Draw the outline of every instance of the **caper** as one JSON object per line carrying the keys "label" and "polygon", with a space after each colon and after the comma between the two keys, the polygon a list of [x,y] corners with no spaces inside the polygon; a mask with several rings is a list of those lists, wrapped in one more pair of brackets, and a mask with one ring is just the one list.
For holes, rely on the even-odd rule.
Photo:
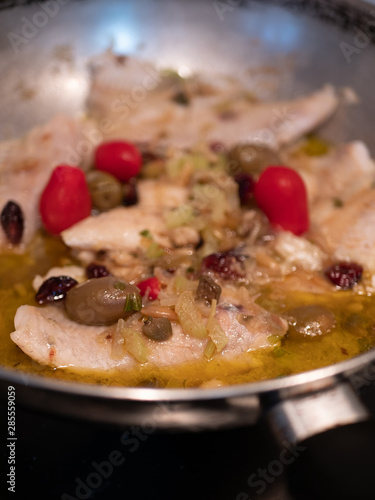
{"label": "caper", "polygon": [[220,297],[222,288],[208,275],[202,275],[199,280],[196,295],[196,300],[203,300],[208,303],[212,303],[213,298],[218,301]]}
{"label": "caper", "polygon": [[74,321],[88,325],[107,325],[116,323],[121,318],[125,318],[137,311],[141,310],[142,304],[139,289],[135,286],[111,276],[90,279],[76,286],[67,292],[65,302],[66,312]]}
{"label": "caper", "polygon": [[234,176],[243,172],[253,174],[258,174],[265,168],[270,165],[280,164],[280,159],[278,153],[274,150],[264,144],[256,143],[239,143],[230,149],[228,155],[229,161],[228,168],[229,174]]}
{"label": "caper", "polygon": [[142,328],[142,333],[152,340],[159,341],[164,341],[172,336],[172,328],[170,320],[168,318],[160,317],[159,318],[149,317],[145,322]]}
{"label": "caper", "polygon": [[123,195],[122,190],[122,185],[115,177],[108,173],[97,170],[92,170],[87,173],[86,178],[92,201],[94,207],[101,211],[107,211],[121,204]]}
{"label": "caper", "polygon": [[289,311],[288,314],[291,318],[289,322],[288,337],[296,339],[317,337],[330,332],[335,327],[336,323],[334,314],[329,310],[323,306],[315,304],[311,305],[307,305],[295,308]]}

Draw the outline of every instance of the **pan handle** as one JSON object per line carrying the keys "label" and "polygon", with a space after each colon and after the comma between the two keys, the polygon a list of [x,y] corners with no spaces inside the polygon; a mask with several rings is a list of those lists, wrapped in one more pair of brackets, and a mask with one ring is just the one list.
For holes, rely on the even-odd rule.
{"label": "pan handle", "polygon": [[296,443],[335,427],[364,421],[370,418],[370,414],[348,382],[342,382],[314,393],[309,393],[282,400],[270,408],[267,413],[268,424],[279,443],[286,441],[290,443]]}
{"label": "pan handle", "polygon": [[292,498],[300,500],[331,500],[336,497],[342,500],[373,500],[375,488],[375,422],[349,383],[344,381],[323,390],[278,401],[266,411],[265,418],[280,447],[295,447],[298,451],[295,455],[295,460],[286,468],[286,476]]}

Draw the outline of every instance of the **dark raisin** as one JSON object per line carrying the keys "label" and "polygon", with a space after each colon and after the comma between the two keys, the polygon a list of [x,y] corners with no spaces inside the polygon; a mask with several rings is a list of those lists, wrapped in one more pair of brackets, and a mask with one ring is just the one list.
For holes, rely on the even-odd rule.
{"label": "dark raisin", "polygon": [[135,179],[132,179],[123,185],[123,196],[122,205],[127,206],[132,206],[137,204],[139,200],[137,187]]}
{"label": "dark raisin", "polygon": [[20,243],[22,239],[24,228],[24,218],[23,213],[19,205],[11,200],[6,203],[1,213],[1,225],[9,242],[12,244],[16,245]]}
{"label": "dark raisin", "polygon": [[36,302],[41,305],[61,300],[65,298],[66,294],[70,289],[78,284],[76,280],[70,277],[66,276],[60,276],[58,277],[52,277],[43,282],[36,294],[35,297]]}
{"label": "dark raisin", "polygon": [[220,297],[222,288],[209,276],[204,275],[200,277],[198,286],[196,294],[196,300],[204,300],[205,302],[212,303],[212,299],[218,301]]}
{"label": "dark raisin", "polygon": [[352,262],[339,262],[332,265],[325,270],[325,274],[328,279],[335,285],[343,290],[347,290],[352,288],[358,283],[361,278],[363,271],[362,266]]}
{"label": "dark raisin", "polygon": [[164,341],[172,336],[172,328],[170,320],[167,318],[159,318],[149,317],[145,322],[142,328],[142,333],[152,340],[159,341]]}
{"label": "dark raisin", "polygon": [[250,174],[244,173],[240,173],[235,175],[234,179],[238,185],[238,190],[241,206],[251,206],[254,201],[254,191],[255,183],[253,178]]}
{"label": "dark raisin", "polygon": [[88,279],[97,278],[98,278],[110,275],[110,273],[104,265],[97,264],[95,263],[90,263],[86,268],[86,275]]}
{"label": "dark raisin", "polygon": [[201,269],[201,274],[208,274],[212,272],[226,280],[240,280],[245,277],[243,265],[245,257],[241,255],[235,254],[232,250],[227,252],[218,252],[207,256],[202,260]]}

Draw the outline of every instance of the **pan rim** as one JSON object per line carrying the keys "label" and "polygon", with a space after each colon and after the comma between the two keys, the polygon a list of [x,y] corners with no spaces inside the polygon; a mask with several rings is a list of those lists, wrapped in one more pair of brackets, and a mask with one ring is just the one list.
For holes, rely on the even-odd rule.
{"label": "pan rim", "polygon": [[375,348],[347,360],[331,365],[279,378],[241,384],[231,385],[205,389],[199,387],[189,388],[157,388],[113,386],[58,380],[49,377],[32,375],[16,370],[11,370],[0,367],[0,381],[39,390],[104,400],[108,399],[122,401],[145,402],[180,402],[218,400],[229,398],[239,398],[249,396],[255,396],[271,392],[300,387],[310,384],[341,378],[349,377],[363,369],[375,360]]}

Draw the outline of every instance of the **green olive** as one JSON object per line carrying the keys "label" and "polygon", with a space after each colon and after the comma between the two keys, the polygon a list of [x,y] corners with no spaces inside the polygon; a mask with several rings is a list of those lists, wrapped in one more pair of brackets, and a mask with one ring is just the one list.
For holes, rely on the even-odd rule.
{"label": "green olive", "polygon": [[319,337],[320,336],[330,332],[335,327],[336,323],[335,317],[333,313],[323,306],[315,304],[316,305],[307,305],[295,308],[289,311],[288,314],[291,318],[289,322],[288,337],[295,339]]}
{"label": "green olive", "polygon": [[70,318],[79,323],[90,325],[108,325],[116,323],[121,318],[125,318],[142,308],[142,303],[139,289],[136,286],[120,280],[112,276],[103,276],[105,277],[91,279],[72,288],[70,291],[75,293],[67,293],[65,300],[65,309]]}
{"label": "green olive", "polygon": [[228,169],[231,175],[235,175],[243,172],[251,174],[258,174],[265,168],[270,165],[275,165],[280,164],[280,158],[277,152],[264,144],[239,143],[230,149],[228,153],[229,161]]}
{"label": "green olive", "polygon": [[115,177],[108,173],[97,170],[92,170],[86,174],[86,178],[92,201],[94,207],[101,211],[107,211],[121,204],[123,194],[122,191],[122,185]]}
{"label": "green olive", "polygon": [[145,322],[142,328],[142,333],[152,340],[159,341],[164,341],[172,336],[172,328],[170,320],[167,318],[162,318],[164,317],[159,318],[149,317]]}

